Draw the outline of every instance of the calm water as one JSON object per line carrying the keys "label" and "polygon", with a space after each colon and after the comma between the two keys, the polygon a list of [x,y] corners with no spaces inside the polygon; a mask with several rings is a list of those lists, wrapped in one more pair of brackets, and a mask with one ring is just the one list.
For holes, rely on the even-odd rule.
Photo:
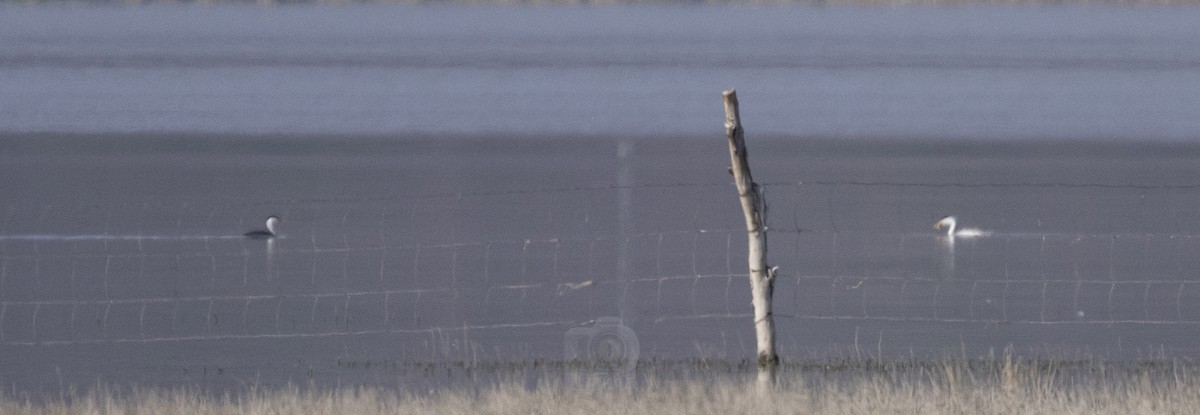
{"label": "calm water", "polygon": [[161,7],[125,8],[4,6],[0,13],[0,117],[7,132],[89,132],[372,133],[481,132],[667,135],[706,134],[720,128],[720,106],[713,103],[721,90],[735,86],[742,92],[747,122],[755,131],[799,135],[968,138],[1192,138],[1200,127],[1200,69],[1200,9],[1123,7],[787,8],[670,7],[537,8],[533,7]]}
{"label": "calm water", "polygon": [[[1200,135],[1200,8],[924,8],[140,7],[0,7],[0,231],[0,384],[7,390],[57,393],[64,385],[113,382],[229,389],[251,384],[442,384],[480,376],[456,366],[572,357],[583,340],[615,333],[631,349],[628,332],[607,330],[604,317],[618,317],[636,336],[641,358],[716,357],[736,360],[754,355],[740,213],[729,181],[719,92],[738,86],[756,178],[768,185],[771,262],[782,267],[776,293],[781,354],[787,359],[979,355],[1011,345],[1022,355],[1200,358],[1193,334],[1200,325],[1200,148],[1193,140]],[[992,234],[978,239],[939,239],[931,224],[949,213]],[[242,239],[271,213],[283,216],[282,236],[270,242]]]}

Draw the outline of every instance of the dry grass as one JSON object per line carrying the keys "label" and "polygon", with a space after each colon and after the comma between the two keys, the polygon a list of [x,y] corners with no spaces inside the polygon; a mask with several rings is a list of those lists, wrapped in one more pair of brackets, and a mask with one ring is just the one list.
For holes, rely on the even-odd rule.
{"label": "dry grass", "polygon": [[[366,4],[446,4],[473,5],[563,5],[568,6],[591,5],[667,5],[690,4],[776,6],[884,6],[889,7],[913,5],[926,6],[940,6],[982,4],[1005,5],[1062,5],[1066,4],[1083,5],[1193,5],[1200,4],[1200,0],[120,0],[125,5],[159,4],[256,4],[266,6],[300,3],[331,5]],[[27,4],[48,3],[90,3],[96,0],[15,0],[19,3]]]}
{"label": "dry grass", "polygon": [[36,404],[0,397],[0,413],[9,414],[372,414],[438,413],[443,414],[490,414],[529,413],[552,414],[630,413],[661,414],[688,413],[935,414],[1200,414],[1200,384],[1196,367],[1164,361],[1122,368],[1102,363],[1021,362],[1005,359],[986,362],[949,361],[935,364],[812,366],[815,370],[794,371],[782,377],[778,391],[764,398],[755,393],[752,382],[731,379],[651,381],[635,388],[589,385],[560,381],[529,389],[520,382],[508,382],[474,391],[446,390],[423,396],[377,388],[362,388],[304,392],[297,388],[252,391],[236,396],[215,397],[187,390],[141,390],[125,393],[101,389],[55,402]]}

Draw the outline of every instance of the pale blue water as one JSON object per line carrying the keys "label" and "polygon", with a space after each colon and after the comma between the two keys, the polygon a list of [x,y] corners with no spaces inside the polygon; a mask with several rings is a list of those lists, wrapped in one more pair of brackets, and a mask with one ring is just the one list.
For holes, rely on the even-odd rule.
{"label": "pale blue water", "polygon": [[[720,91],[738,87],[756,180],[767,184],[772,263],[782,267],[776,293],[780,354],[786,359],[977,356],[1012,345],[1023,356],[1200,357],[1193,335],[1200,322],[1200,146],[1200,8],[959,6],[951,8],[306,6],[122,7],[0,5],[0,311],[0,387],[55,395],[67,384],[196,385],[217,390],[288,383],[441,385],[478,380],[459,365],[569,358],[573,340],[602,333],[588,322],[619,316],[637,335],[642,359],[753,357],[742,220],[728,176]],[[939,240],[931,224],[950,213],[993,234],[975,239]],[[282,237],[270,242],[241,239],[272,213],[283,216]]]}
{"label": "pale blue water", "polygon": [[926,138],[1041,138],[1192,139],[1200,128],[1200,28],[1200,9],[1189,7],[1129,7],[989,6],[888,8],[820,7],[471,7],[456,6],[117,7],[5,5],[0,16],[0,132],[162,132],[402,134],[422,133],[633,134],[644,136],[709,134],[720,129],[719,91],[735,86],[742,92],[747,124],[757,132],[804,136],[860,136]]}

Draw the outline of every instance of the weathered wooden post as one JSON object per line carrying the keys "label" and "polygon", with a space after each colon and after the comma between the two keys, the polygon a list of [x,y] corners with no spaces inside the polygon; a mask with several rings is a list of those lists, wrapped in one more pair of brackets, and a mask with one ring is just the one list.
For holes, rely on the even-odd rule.
{"label": "weathered wooden post", "polygon": [[766,208],[761,189],[753,181],[749,166],[735,89],[731,89],[723,92],[725,115],[725,123],[731,160],[730,172],[734,177],[746,224],[748,235],[748,261],[757,345],[758,383],[759,390],[764,393],[773,389],[779,360],[775,350],[775,332],[772,313],[773,281],[776,268],[768,267],[766,260],[767,246],[767,237],[765,223]]}

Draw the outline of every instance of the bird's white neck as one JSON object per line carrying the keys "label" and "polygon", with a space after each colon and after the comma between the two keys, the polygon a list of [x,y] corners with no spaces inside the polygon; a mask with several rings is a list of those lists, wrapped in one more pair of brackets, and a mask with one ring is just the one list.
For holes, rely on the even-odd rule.
{"label": "bird's white neck", "polygon": [[273,217],[267,219],[266,223],[266,227],[269,233],[273,235],[277,234],[275,226],[280,219]]}
{"label": "bird's white neck", "polygon": [[939,226],[946,229],[945,234],[949,236],[953,236],[956,231],[956,218],[952,217],[948,217],[943,219],[939,222]]}

